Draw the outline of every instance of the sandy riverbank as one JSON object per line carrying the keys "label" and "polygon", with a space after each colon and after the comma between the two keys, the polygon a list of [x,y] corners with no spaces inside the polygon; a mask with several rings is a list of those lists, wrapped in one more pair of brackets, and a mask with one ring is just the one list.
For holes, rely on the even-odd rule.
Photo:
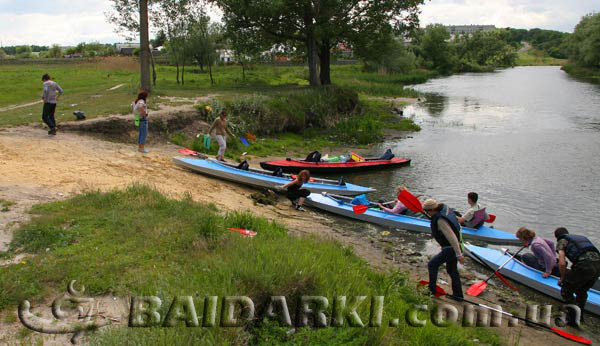
{"label": "sandy riverbank", "polygon": [[[337,241],[346,246],[350,246],[376,270],[385,271],[396,268],[410,271],[415,279],[426,277],[426,257],[416,254],[406,245],[383,233],[377,233],[367,236],[340,228],[336,222],[336,218],[316,211],[299,212],[292,209],[283,197],[276,206],[255,205],[250,195],[254,190],[238,185],[209,178],[175,167],[170,161],[179,147],[165,143],[151,145],[151,154],[143,155],[136,152],[135,145],[104,141],[96,136],[90,136],[68,131],[61,132],[55,137],[49,137],[40,125],[0,129],[0,198],[15,202],[8,212],[2,213],[0,224],[0,250],[5,250],[15,228],[29,220],[28,211],[32,204],[67,198],[91,189],[105,191],[138,183],[151,185],[173,197],[181,197],[188,194],[198,201],[213,203],[223,211],[236,210],[251,210],[255,213],[285,224],[296,235],[312,234]],[[519,344],[526,345],[535,342],[550,342],[561,344],[563,340],[547,332],[524,327],[499,329],[507,343],[516,335],[520,335]],[[2,322],[0,340],[11,340],[11,333],[18,331],[19,324]],[[517,306],[512,298],[502,298],[491,289],[484,298],[505,305]],[[461,273],[465,283],[476,278],[468,264]],[[0,265],[20,261],[22,257],[4,260]],[[448,283],[449,278],[442,272],[441,279]],[[254,159],[251,164],[257,164],[260,159]],[[442,284],[445,289],[449,290],[448,285]]]}

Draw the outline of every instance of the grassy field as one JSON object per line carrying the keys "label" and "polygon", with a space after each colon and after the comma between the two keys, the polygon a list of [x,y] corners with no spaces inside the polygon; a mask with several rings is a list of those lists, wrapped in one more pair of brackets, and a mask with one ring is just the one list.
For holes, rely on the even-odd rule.
{"label": "grassy field", "polygon": [[[41,93],[41,75],[48,72],[64,89],[65,93],[59,101],[56,113],[58,121],[73,120],[72,111],[81,110],[90,118],[104,115],[128,113],[139,84],[138,64],[134,60],[127,58],[107,58],[95,62],[37,66],[25,65],[0,65],[0,73],[3,77],[0,83],[0,127],[14,126],[41,121],[41,104],[5,111],[1,108],[39,101]],[[208,73],[199,71],[197,67],[191,66],[186,69],[185,85],[177,84],[175,78],[175,68],[170,66],[157,66],[157,84],[153,95],[192,97],[218,93],[225,98],[238,98],[247,95],[277,93],[283,91],[296,90],[306,87],[307,68],[302,66],[274,66],[258,65],[246,72],[246,81],[242,80],[242,69],[238,66],[217,66],[214,70],[215,85],[211,85]],[[416,96],[415,92],[409,89],[404,89],[404,85],[422,82],[433,76],[430,72],[418,71],[410,75],[382,75],[362,72],[360,65],[345,65],[332,67],[332,78],[335,85],[356,91],[362,96],[378,96],[393,97]],[[108,90],[120,84],[125,85],[115,90]]]}
{"label": "grassy field", "polygon": [[568,61],[565,59],[559,59],[548,56],[542,51],[533,48],[526,51],[522,51],[518,52],[517,62],[517,66],[558,66],[563,65]]}
{"label": "grassy field", "polygon": [[[498,345],[500,340],[488,330],[481,328],[438,328],[429,323],[423,328],[410,327],[404,321],[404,313],[411,304],[431,303],[404,274],[398,272],[387,274],[375,273],[349,249],[331,241],[309,237],[289,236],[283,226],[245,212],[221,213],[212,205],[200,204],[189,199],[172,200],[145,186],[133,186],[126,189],[107,193],[90,192],[68,200],[35,206],[32,211],[35,216],[32,222],[18,229],[7,256],[23,251],[37,255],[22,262],[0,268],[0,310],[11,309],[24,299],[29,299],[34,305],[61,292],[68,282],[75,279],[86,286],[86,294],[96,295],[108,293],[118,296],[142,295],[157,296],[164,302],[160,312],[164,318],[172,298],[178,295],[194,296],[198,316],[202,315],[203,296],[247,295],[255,302],[257,312],[264,308],[269,296],[285,295],[293,315],[297,297],[304,295],[340,296],[375,295],[386,296],[382,328],[348,328],[300,329],[293,333],[266,320],[258,319],[246,322],[243,328],[186,328],[184,322],[173,328],[117,328],[95,335],[91,345],[175,345],[179,344],[258,345],[290,344],[295,345],[473,345],[477,344]],[[246,239],[224,230],[228,227],[241,227],[259,232],[254,239]],[[361,317],[369,316],[369,304],[362,304],[357,311]],[[400,317],[400,327],[389,327],[388,320]],[[35,334],[22,332],[22,338],[36,338]]]}

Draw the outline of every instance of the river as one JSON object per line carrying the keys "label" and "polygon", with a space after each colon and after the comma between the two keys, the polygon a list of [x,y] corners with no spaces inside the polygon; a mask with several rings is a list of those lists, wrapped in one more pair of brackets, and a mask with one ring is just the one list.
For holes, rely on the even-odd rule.
{"label": "river", "polygon": [[479,193],[481,205],[497,217],[494,227],[512,232],[523,226],[533,229],[540,235],[553,239],[553,229],[564,225],[571,233],[584,234],[600,245],[600,234],[595,230],[599,220],[600,196],[600,86],[574,79],[556,67],[518,67],[490,73],[470,73],[435,79],[412,87],[425,95],[426,100],[406,108],[404,113],[423,127],[421,131],[401,140],[391,140],[383,144],[379,151],[390,146],[397,155],[412,158],[410,167],[350,177],[353,182],[377,188],[382,195],[392,199],[394,187],[399,184],[405,184],[411,192],[433,197],[463,212],[467,207],[466,195],[470,190]]}

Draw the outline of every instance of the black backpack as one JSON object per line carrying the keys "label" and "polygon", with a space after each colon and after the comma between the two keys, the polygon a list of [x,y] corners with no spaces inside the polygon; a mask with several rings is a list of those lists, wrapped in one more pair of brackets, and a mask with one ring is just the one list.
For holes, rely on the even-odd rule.
{"label": "black backpack", "polygon": [[321,160],[321,153],[317,151],[315,151],[308,154],[308,155],[305,160],[305,161],[310,162],[320,162]]}
{"label": "black backpack", "polygon": [[239,169],[247,171],[249,170],[249,165],[247,161],[245,159],[244,161],[240,163],[237,167]]}

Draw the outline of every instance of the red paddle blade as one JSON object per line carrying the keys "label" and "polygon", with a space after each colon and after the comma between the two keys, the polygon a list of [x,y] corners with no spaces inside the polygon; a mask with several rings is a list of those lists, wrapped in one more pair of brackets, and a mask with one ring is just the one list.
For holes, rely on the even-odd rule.
{"label": "red paddle blade", "polygon": [[[442,289],[439,285],[436,285],[436,291],[434,295],[436,298],[439,297],[444,296],[449,294]],[[424,280],[420,280],[419,283],[420,286],[425,286],[429,285],[429,281]]]}
{"label": "red paddle blade", "polygon": [[236,232],[241,234],[242,236],[251,238],[257,235],[257,232],[256,232],[249,230],[238,228],[226,228],[231,232]]}
{"label": "red paddle blade", "polygon": [[417,213],[424,213],[421,203],[417,198],[408,191],[405,189],[398,194],[398,200],[399,200],[410,210]]}
{"label": "red paddle blade", "polygon": [[591,345],[592,343],[591,341],[574,335],[569,334],[563,331],[550,327],[548,328],[551,330],[556,334],[564,338],[580,343],[586,345]]}
{"label": "red paddle blade", "polygon": [[369,208],[368,206],[360,205],[356,205],[352,207],[355,214],[364,214]]}
{"label": "red paddle blade", "polygon": [[474,296],[474,297],[478,296],[484,291],[487,286],[487,284],[485,281],[481,281],[481,282],[474,284],[468,289],[467,289],[466,293],[470,296]]}
{"label": "red paddle blade", "polygon": [[194,151],[189,149],[182,149],[177,151],[180,153],[186,155],[195,155],[198,153]]}
{"label": "red paddle blade", "polygon": [[514,290],[514,291],[518,291],[518,289],[513,285],[497,271],[494,274],[505,284],[510,288]]}
{"label": "red paddle blade", "polygon": [[496,216],[492,214],[488,214],[489,218],[486,220],[484,221],[488,223],[493,223],[495,221],[496,217]]}

